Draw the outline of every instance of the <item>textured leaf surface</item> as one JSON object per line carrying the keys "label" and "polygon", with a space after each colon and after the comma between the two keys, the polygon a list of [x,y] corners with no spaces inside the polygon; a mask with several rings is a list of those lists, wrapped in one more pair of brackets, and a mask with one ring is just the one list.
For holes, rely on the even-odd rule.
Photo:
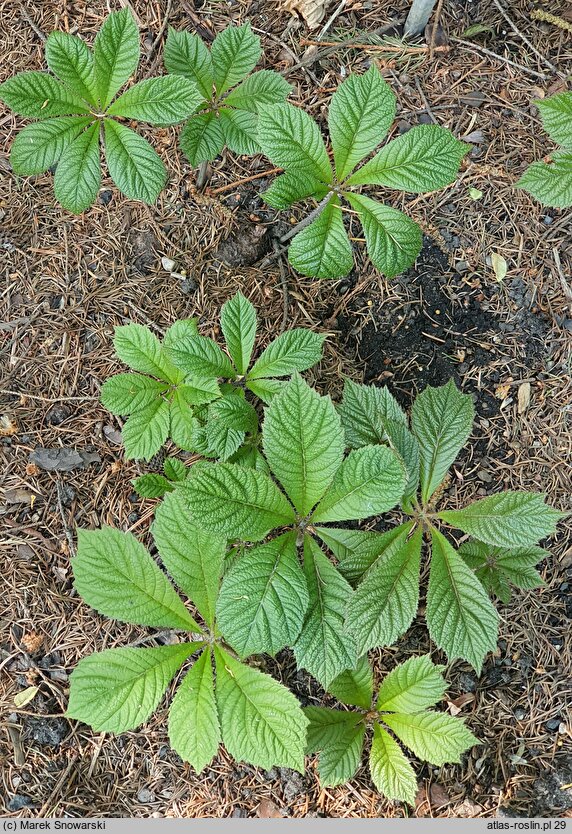
{"label": "textured leaf surface", "polygon": [[353,777],[360,764],[366,727],[360,714],[318,707],[307,707],[303,711],[309,720],[307,752],[319,752],[318,767],[320,782],[323,786],[333,786],[345,783]]}
{"label": "textured leaf surface", "polygon": [[163,345],[164,349],[176,347],[180,340],[192,336],[198,335],[197,318],[177,319],[166,331],[163,340]]}
{"label": "textured leaf surface", "polygon": [[355,670],[345,670],[329,684],[328,691],[344,704],[357,706],[367,710],[371,709],[373,694],[373,671],[366,655],[358,660]]}
{"label": "textured leaf surface", "polygon": [[379,791],[389,799],[396,799],[414,805],[417,789],[417,783],[414,771],[399,745],[387,731],[375,723],[373,730],[373,737],[369,762],[372,780]]}
{"label": "textured leaf surface", "polygon": [[115,327],[114,344],[115,352],[120,359],[132,369],[144,374],[149,374],[169,382],[177,382],[177,370],[172,365],[156,336],[147,328],[141,325],[134,323]]}
{"label": "textured leaf surface", "polygon": [[353,254],[351,244],[344,226],[338,197],[333,195],[323,210],[310,224],[295,235],[289,249],[288,258],[293,267],[303,275],[320,278],[334,278],[346,276],[353,266]]}
{"label": "textured leaf surface", "polygon": [[407,630],[416,614],[418,603],[422,531],[418,530],[411,539],[407,540],[407,529],[402,534],[394,539],[373,567],[365,575],[348,604],[346,616],[346,628],[354,634],[359,655],[374,647],[390,645]]}
{"label": "textured leaf surface", "polygon": [[345,197],[353,208],[358,212],[364,232],[368,253],[373,264],[389,278],[396,276],[413,264],[422,247],[422,232],[419,226],[406,215],[399,211],[362,195],[346,193]]}
{"label": "textured leaf surface", "polygon": [[171,424],[170,405],[166,400],[160,398],[155,400],[147,407],[132,414],[125,423],[121,432],[125,450],[126,459],[138,459],[149,460],[157,453],[167,440]]}
{"label": "textured leaf surface", "polygon": [[67,147],[92,121],[91,117],[61,117],[44,120],[28,125],[18,133],[12,145],[10,155],[10,162],[14,172],[24,175],[32,175],[44,172],[58,161]]}
{"label": "textured leaf surface", "polygon": [[101,402],[110,412],[119,416],[126,415],[142,410],[150,405],[167,390],[167,386],[163,383],[137,373],[124,373],[114,375],[105,381],[101,389]]}
{"label": "textured leaf surface", "polygon": [[239,374],[245,374],[249,366],[256,335],[257,324],[256,313],[252,304],[239,292],[222,306],[220,319],[222,330],[228,350]]}
{"label": "textured leaf surface", "polygon": [[215,697],[211,653],[209,649],[205,649],[182,681],[173,700],[169,715],[169,738],[172,748],[199,773],[208,765],[217,753],[221,738],[221,734]]}
{"label": "textured leaf surface", "polygon": [[572,149],[572,92],[564,92],[535,102],[540,114],[543,125],[545,129],[553,141],[562,146]]}
{"label": "textured leaf surface", "polygon": [[328,191],[327,186],[314,177],[291,171],[287,171],[276,178],[268,189],[260,195],[271,206],[277,209],[284,209],[294,203],[314,195],[320,201]]}
{"label": "textured leaf surface", "polygon": [[449,542],[438,531],[432,530],[432,553],[426,614],[430,636],[437,646],[445,651],[449,661],[462,656],[480,673],[485,654],[496,649],[498,625],[498,616],[481,584]]}
{"label": "textured leaf surface", "polygon": [[271,470],[278,479],[297,510],[306,516],[325,493],[342,462],[344,451],[343,436],[340,420],[329,397],[322,397],[309,387],[300,376],[295,376],[272,401],[266,412],[263,430],[264,451]]}
{"label": "textured leaf surface", "polygon": [[541,576],[535,568],[536,564],[548,556],[547,552],[541,548],[535,546],[511,548],[500,548],[475,540],[471,540],[462,544],[458,551],[469,567],[473,569],[477,577],[489,593],[494,592],[503,602],[508,603],[511,597],[509,582],[519,588],[528,590],[540,587],[544,584]]}
{"label": "textured leaf surface", "polygon": [[301,328],[294,328],[283,333],[268,345],[256,362],[248,374],[249,381],[265,378],[288,376],[296,371],[304,371],[320,361],[322,354],[322,346],[326,336]]}
{"label": "textured leaf surface", "polygon": [[201,644],[186,643],[155,648],[122,648],[105,650],[82,659],[70,676],[70,698],[66,715],[89,724],[95,731],[120,733],[133,729],[146,722],[158,705],[174,675],[187,658]]}
{"label": "textured leaf surface", "polygon": [[545,503],[545,495],[541,493],[507,491],[478,500],[459,510],[446,510],[438,514],[439,518],[486,543],[508,548],[535,544],[541,539],[554,533],[557,521],[562,518],[562,514]]}
{"label": "textured leaf surface", "polygon": [[308,610],[303,628],[294,648],[297,663],[315,677],[324,687],[328,687],[333,680],[344,670],[354,668],[357,661],[355,642],[344,626],[344,612],[345,606],[353,590],[310,537],[306,536],[304,540],[304,568],[310,599]]}
{"label": "textured leaf surface", "polygon": [[412,530],[413,522],[407,522],[384,533],[328,527],[316,527],[315,532],[333,552],[339,561],[338,569],[347,580],[353,583],[361,579],[368,569],[377,563],[382,561],[387,549],[397,537],[401,537],[400,541],[404,541],[407,535]]}
{"label": "textured leaf surface", "polygon": [[266,653],[274,655],[284,647],[293,645],[301,630],[309,600],[305,577],[298,562],[295,533],[287,533],[267,543],[246,551],[225,576],[218,601],[218,625],[225,638],[242,658],[255,654]]}
{"label": "textured leaf surface", "polygon": [[145,498],[158,498],[162,497],[168,492],[172,491],[174,487],[166,477],[157,473],[148,473],[137,478],[132,481],[133,487],[139,496]]}
{"label": "textured leaf surface", "polygon": [[185,371],[198,377],[222,377],[228,379],[234,379],[236,373],[229,358],[212,339],[198,335],[194,336],[190,335],[179,341],[176,347],[170,347],[167,352],[177,366]]}
{"label": "textured leaf surface", "polygon": [[206,533],[191,520],[190,511],[184,492],[178,489],[166,495],[156,510],[152,531],[162,562],[178,586],[191,600],[206,623],[212,627],[215,617],[216,606],[226,549],[226,540],[211,533]]}
{"label": "textured leaf surface", "polygon": [[177,390],[170,404],[169,411],[169,433],[173,442],[183,450],[194,451],[194,439],[198,424],[189,405],[186,401],[181,391]]}
{"label": "textured leaf surface", "polygon": [[236,660],[227,653],[215,647],[217,672],[216,693],[223,740],[228,752],[237,761],[245,761],[267,769],[276,766],[289,767],[303,772],[307,720],[296,698],[286,688],[269,676]]}
{"label": "textured leaf surface", "polygon": [[434,665],[428,655],[417,657],[412,657],[392,670],[384,679],[379,691],[376,707],[379,711],[414,713],[436,704],[442,697],[446,689],[446,683],[441,672],[444,667]]}
{"label": "textured leaf surface", "polygon": [[78,552],[72,563],[76,589],[87,604],[106,616],[134,624],[183,629],[200,633],[200,629],[188,612],[166,577],[140,542],[131,534],[109,527],[104,527],[96,531],[78,530]]}
{"label": "textured leaf surface", "polygon": [[328,124],[333,148],[338,180],[342,180],[352,171],[356,164],[372,151],[383,140],[395,117],[395,96],[375,65],[372,65],[367,72],[362,75],[352,74],[340,85],[332,97],[329,109]]}
{"label": "textured leaf surface", "polygon": [[69,144],[64,149],[57,165],[54,181],[54,191],[56,198],[62,206],[75,214],[79,214],[90,206],[96,199],[101,182],[101,175],[99,141],[99,123],[95,122]]}
{"label": "textured leaf surface", "polygon": [[252,155],[260,151],[257,141],[257,116],[253,113],[247,111],[235,110],[228,108],[220,108],[220,120],[227,146],[235,153],[241,155]]}
{"label": "textured leaf surface", "polygon": [[0,99],[12,110],[17,114],[29,118],[46,119],[57,116],[89,113],[89,107],[83,99],[51,75],[44,72],[29,71],[17,74],[0,85]]}
{"label": "textured leaf surface", "polygon": [[419,486],[420,470],[420,458],[419,443],[405,423],[394,420],[385,420],[383,424],[388,444],[400,457],[406,469],[407,477],[404,493],[406,500],[416,495]]}
{"label": "textured leaf surface", "polygon": [[405,484],[405,473],[402,463],[391,450],[380,446],[367,446],[350,452],[338,470],[329,490],[314,512],[312,518],[313,522],[341,521],[356,519],[362,519],[385,512],[397,504],[402,495]]}
{"label": "textured leaf surface", "polygon": [[107,107],[118,91],[127,81],[137,68],[140,52],[138,29],[132,14],[128,8],[123,9],[108,15],[96,37],[94,47],[94,55],[95,77],[100,101],[103,108]]}
{"label": "textured leaf surface", "polygon": [[172,74],[183,76],[195,83],[203,96],[208,100],[212,98],[214,85],[212,62],[209,50],[198,35],[185,31],[177,31],[170,26],[164,50],[163,59],[167,71]]}
{"label": "textured leaf surface", "polygon": [[198,106],[202,100],[195,84],[187,79],[179,76],[161,76],[140,81],[125,92],[110,106],[108,114],[146,122],[156,125],[176,124],[191,114]]}
{"label": "textured leaf surface", "polygon": [[456,387],[452,380],[445,385],[437,388],[428,386],[417,397],[412,408],[412,429],[419,442],[420,451],[422,498],[424,502],[428,500],[442,481],[470,434],[474,418],[474,408],[470,396],[462,394]]}
{"label": "textured leaf surface", "polygon": [[192,514],[204,528],[225,535],[230,538],[241,538],[247,541],[259,541],[273,528],[294,523],[295,515],[291,506],[269,477],[255,470],[242,468],[237,464],[204,465],[192,473],[184,487]]}
{"label": "textured leaf surface", "polygon": [[193,115],[183,129],[180,136],[180,142],[181,148],[193,167],[198,166],[201,162],[212,161],[217,157],[224,147],[225,139],[223,127],[217,115],[211,112]]}
{"label": "textured leaf surface", "polygon": [[258,397],[263,403],[268,404],[272,401],[273,397],[287,384],[285,381],[277,379],[262,379],[249,380],[247,377],[246,388]]}
{"label": "textured leaf surface", "polygon": [[407,421],[406,415],[387,388],[374,385],[358,384],[349,379],[345,381],[342,401],[339,407],[339,411],[346,436],[347,445],[351,448],[358,448],[365,445],[375,444],[384,442],[386,438],[384,422],[389,419],[406,425]]}
{"label": "textured leaf surface", "polygon": [[89,103],[95,105],[98,97],[95,79],[93,54],[81,38],[62,31],[53,31],[47,37],[45,47],[46,60],[49,68],[59,79],[70,87]]}
{"label": "textured leaf surface", "polygon": [[348,183],[352,185],[363,184],[379,185],[399,190],[415,193],[421,193],[434,191],[452,183],[456,176],[462,159],[469,150],[469,145],[459,141],[447,130],[437,125],[420,125],[413,128],[385,145],[380,152],[349,178]]}
{"label": "textured leaf surface", "polygon": [[262,70],[252,74],[233,90],[228,95],[225,99],[225,104],[254,113],[258,113],[266,106],[272,105],[287,97],[293,88],[279,73],[268,70]]}
{"label": "textured leaf surface", "polygon": [[535,162],[530,165],[515,185],[522,188],[544,205],[552,207],[565,208],[572,205],[572,151],[560,151],[551,154],[550,162]]}
{"label": "textured leaf surface", "polygon": [[246,77],[259,60],[261,53],[260,38],[251,31],[250,23],[239,26],[229,26],[217,35],[213,42],[211,49],[211,55],[216,89],[219,94],[223,93]]}
{"label": "textured leaf surface", "polygon": [[428,711],[413,715],[409,715],[397,713],[384,715],[383,720],[395,733],[400,740],[419,758],[438,766],[451,762],[459,762],[462,753],[479,742],[459,718],[440,713]]}
{"label": "textured leaf surface", "polygon": [[276,165],[288,170],[299,172],[303,176],[310,175],[328,184],[332,182],[333,173],[326,149],[318,126],[314,120],[304,111],[289,104],[285,103],[265,108],[261,113],[259,121],[259,143],[264,153]]}
{"label": "textured leaf surface", "polygon": [[113,180],[122,193],[130,199],[139,200],[151,204],[155,202],[166,181],[166,171],[159,156],[147,141],[129,128],[111,119],[107,119],[104,124],[106,157],[109,172]]}

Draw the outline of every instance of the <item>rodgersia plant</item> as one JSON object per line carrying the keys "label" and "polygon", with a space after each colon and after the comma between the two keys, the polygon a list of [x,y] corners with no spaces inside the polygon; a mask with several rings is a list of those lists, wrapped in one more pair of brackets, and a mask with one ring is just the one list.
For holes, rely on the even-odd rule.
{"label": "rodgersia plant", "polygon": [[370,259],[381,272],[392,278],[413,263],[421,248],[422,236],[420,227],[402,212],[383,204],[361,192],[362,186],[375,186],[413,193],[432,192],[454,182],[461,161],[469,148],[444,128],[434,125],[421,125],[389,142],[374,156],[358,167],[384,139],[395,118],[395,96],[374,65],[364,75],[349,75],[332,97],[327,118],[333,156],[333,166],[316,122],[302,110],[286,103],[266,107],[261,111],[258,128],[258,141],[263,151],[273,163],[286,169],[262,196],[273,207],[283,209],[299,201],[314,198],[319,204],[308,217],[308,224],[293,237],[289,250],[289,261],[303,275],[325,278],[344,277],[353,267],[352,246],[343,221],[343,200],[348,203],[351,211],[361,222]]}
{"label": "rodgersia plant", "polygon": [[261,57],[260,38],[254,34],[248,23],[241,26],[229,26],[215,37],[210,51],[197,34],[170,29],[165,47],[164,62],[168,72],[193,81],[200,91],[201,100],[198,111],[187,123],[182,131],[180,141],[182,149],[193,166],[215,159],[226,144],[236,154],[253,154],[260,151],[257,139],[258,114],[263,106],[283,101],[293,88],[275,71],[263,70],[250,74]]}
{"label": "rodgersia plant", "polygon": [[141,121],[154,125],[168,125],[183,121],[202,101],[196,86],[188,79],[166,76],[147,79],[132,86],[116,98],[118,93],[137,69],[140,54],[139,33],[131,12],[124,9],[108,15],[97,35],[92,50],[77,36],[62,32],[52,32],[46,40],[46,61],[51,72],[22,72],[0,85],[0,99],[19,115],[38,120],[21,130],[12,145],[10,160],[13,170],[22,175],[40,174],[57,164],[54,185],[56,199],[69,211],[79,214],[94,202],[101,184],[100,141],[102,137],[109,174],[121,192],[132,199],[153,203],[166,182],[166,171],[161,159],[148,142],[120,120]]}

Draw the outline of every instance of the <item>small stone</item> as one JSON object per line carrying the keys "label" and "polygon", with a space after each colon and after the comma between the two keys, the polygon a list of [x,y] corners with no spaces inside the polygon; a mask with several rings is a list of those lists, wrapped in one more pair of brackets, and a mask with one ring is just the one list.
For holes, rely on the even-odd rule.
{"label": "small stone", "polygon": [[15,794],[12,799],[8,802],[7,807],[9,811],[19,811],[25,808],[31,808],[35,807],[34,801],[28,796],[23,795]]}
{"label": "small stone", "polygon": [[478,478],[482,481],[486,483],[489,483],[493,481],[493,477],[490,473],[485,470],[478,470],[477,475]]}
{"label": "small stone", "polygon": [[545,215],[543,218],[543,223],[546,225],[551,225],[553,221],[553,217],[552,217],[549,215]]}
{"label": "small stone", "polygon": [[524,720],[526,716],[526,712],[523,708],[519,707],[518,707],[514,709],[514,714],[515,718],[519,721]]}
{"label": "small stone", "polygon": [[161,263],[164,270],[170,273],[174,271],[177,263],[173,260],[165,256],[161,257]]}
{"label": "small stone", "polygon": [[138,792],[137,797],[138,801],[142,804],[149,804],[155,802],[155,796],[154,792],[148,789],[144,788]]}
{"label": "small stone", "polygon": [[111,201],[113,197],[113,193],[111,189],[107,189],[102,191],[99,196],[99,200],[102,205],[107,206]]}
{"label": "small stone", "polygon": [[65,421],[70,416],[71,412],[70,408],[66,405],[55,405],[49,409],[46,415],[46,421],[51,425],[59,425]]}
{"label": "small stone", "polygon": [[551,732],[556,732],[560,729],[561,719],[559,716],[555,718],[547,720],[544,725],[547,730]]}

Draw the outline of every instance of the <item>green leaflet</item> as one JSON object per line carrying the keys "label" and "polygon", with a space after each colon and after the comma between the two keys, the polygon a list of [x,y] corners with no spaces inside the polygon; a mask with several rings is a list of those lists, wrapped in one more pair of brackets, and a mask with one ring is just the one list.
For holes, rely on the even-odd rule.
{"label": "green leaflet", "polygon": [[547,557],[548,553],[541,548],[535,546],[511,548],[503,548],[492,546],[476,540],[471,540],[462,544],[459,549],[459,553],[470,568],[474,569],[475,574],[489,593],[494,593],[505,603],[509,603],[511,596],[510,583],[521,589],[532,589],[540,587],[544,584],[542,578],[534,566],[540,561]]}
{"label": "green leaflet", "polygon": [[572,151],[563,150],[552,153],[549,163],[541,161],[532,163],[517,182],[516,187],[523,189],[544,205],[559,208],[565,208],[572,205]]}
{"label": "green leaflet", "polygon": [[229,93],[225,100],[226,104],[237,109],[254,113],[259,113],[265,106],[269,106],[285,98],[290,94],[292,87],[281,75],[273,71],[261,70],[250,75]]}
{"label": "green leaflet", "polygon": [[289,260],[298,272],[304,275],[322,278],[336,278],[345,276],[352,268],[353,258],[351,244],[344,227],[339,198],[332,194],[328,202],[313,222],[301,231],[293,238],[289,251]]}
{"label": "green leaflet", "polygon": [[101,389],[101,402],[111,413],[121,416],[130,414],[144,409],[149,406],[167,390],[167,385],[154,379],[135,373],[122,373],[113,376],[105,381]]}
{"label": "green leaflet", "polygon": [[129,128],[111,119],[105,119],[104,126],[106,159],[110,175],[122,193],[130,199],[141,200],[151,205],[155,202],[166,181],[166,171],[160,158],[148,142]]}
{"label": "green leaflet", "polygon": [[441,533],[432,529],[432,556],[427,600],[426,617],[430,635],[437,646],[445,651],[449,660],[459,657],[466,659],[479,673],[486,653],[495,650],[497,642],[498,616],[481,584],[459,555]]}
{"label": "green leaflet", "polygon": [[172,491],[174,487],[170,481],[162,475],[155,473],[148,473],[137,478],[132,481],[135,490],[140,497],[147,498],[158,498],[162,497],[167,493]]}
{"label": "green leaflet", "polygon": [[18,115],[28,118],[45,119],[60,116],[89,114],[89,108],[85,101],[77,94],[48,73],[31,71],[17,74],[0,85],[0,100]]}
{"label": "green leaflet", "polygon": [[339,561],[338,569],[348,581],[354,583],[360,580],[371,567],[383,561],[390,546],[395,540],[399,539],[398,547],[403,542],[413,527],[413,522],[407,522],[382,533],[329,527],[325,528],[315,527],[315,533],[332,551]]}
{"label": "green leaflet", "polygon": [[346,670],[339,675],[329,684],[328,691],[344,704],[353,705],[369,710],[372,704],[373,692],[373,671],[366,655],[358,661],[355,670]]}
{"label": "green leaflet", "polygon": [[209,50],[198,35],[185,31],[179,32],[169,26],[168,34],[164,49],[163,60],[168,73],[183,76],[195,83],[206,101],[211,98],[214,84],[212,62]]}
{"label": "green leaflet", "polygon": [[189,451],[194,451],[194,443],[195,433],[198,427],[198,421],[194,418],[192,410],[189,408],[189,404],[186,400],[182,389],[178,389],[175,393],[169,407],[169,426],[168,431],[174,443],[182,449]]}
{"label": "green leaflet", "polygon": [[94,56],[95,78],[101,105],[104,109],[109,105],[118,91],[136,70],[139,60],[140,49],[138,29],[132,14],[127,7],[120,11],[111,13],[104,22],[96,37],[94,45]]}
{"label": "green leaflet", "polygon": [[214,40],[211,49],[211,53],[215,86],[218,94],[222,94],[242,80],[249,74],[259,60],[261,53],[260,38],[253,33],[249,23],[236,27],[231,25],[218,34]]}
{"label": "green leaflet", "polygon": [[78,37],[64,32],[54,31],[49,34],[46,40],[45,49],[46,59],[49,69],[64,83],[92,105],[97,106],[98,94],[95,79],[93,54],[86,44]]}
{"label": "green leaflet", "polygon": [[325,493],[342,462],[344,450],[340,420],[329,398],[321,397],[307,385],[301,377],[296,375],[274,398],[266,412],[263,430],[264,453],[271,469],[300,514],[307,515]]}
{"label": "green leaflet", "polygon": [[210,627],[214,626],[215,612],[226,549],[226,539],[207,533],[191,521],[189,508],[183,491],[178,489],[165,496],[162,503],[156,509],[152,532],[161,560],[176,583],[195,605],[201,616]]}
{"label": "green leaflet", "polygon": [[98,732],[109,732],[120,733],[133,729],[146,722],[158,705],[173,677],[187,658],[203,644],[200,643],[185,643],[155,648],[117,648],[95,653],[81,660],[70,676],[70,697],[66,716],[85,722]]}
{"label": "green leaflet", "polygon": [[233,152],[239,155],[252,155],[258,152],[259,148],[256,140],[257,134],[257,116],[251,112],[238,110],[233,110],[229,108],[220,108],[219,117],[226,144]]}
{"label": "green leaflet", "polygon": [[263,151],[274,164],[290,171],[298,172],[302,175],[308,174],[327,184],[332,182],[333,173],[326,149],[317,125],[304,111],[289,104],[284,103],[265,108],[260,115],[258,141]]}
{"label": "green leaflet", "polygon": [[328,187],[310,175],[306,176],[295,172],[289,171],[277,177],[270,186],[261,196],[268,205],[277,209],[286,208],[298,201],[313,196],[320,200],[328,193]]}
{"label": "green leaflet", "polygon": [[198,335],[190,335],[179,341],[177,345],[169,348],[168,353],[174,362],[187,373],[201,377],[221,377],[227,379],[234,379],[236,373],[228,357],[212,339]]}
{"label": "green leaflet", "polygon": [[193,166],[216,158],[224,147],[225,137],[223,126],[214,113],[208,112],[195,115],[187,122],[180,135],[180,142],[181,148]]}
{"label": "green leaflet", "polygon": [[201,633],[201,629],[189,614],[168,580],[144,548],[132,535],[107,526],[95,531],[78,530],[78,552],[72,563],[75,587],[87,604],[106,616],[134,624],[181,629]]}
{"label": "green leaflet", "polygon": [[407,424],[407,418],[404,412],[386,387],[358,384],[349,379],[344,382],[343,398],[338,408],[345,432],[347,445],[351,448],[358,448],[365,445],[381,443],[386,440],[385,421],[390,420]]}
{"label": "green leaflet", "polygon": [[538,108],[543,125],[546,131],[554,142],[567,148],[572,149],[572,92],[564,92],[541,100],[537,100],[535,103]]}
{"label": "green leaflet", "polygon": [[268,378],[288,376],[297,371],[303,371],[309,368],[321,359],[325,335],[314,333],[310,330],[299,328],[294,328],[283,333],[268,345],[247,375],[249,386],[255,380],[264,379],[266,385]]}
{"label": "green leaflet", "polygon": [[129,417],[122,429],[122,438],[124,445],[126,459],[137,459],[150,460],[157,453],[167,440],[171,426],[171,408],[169,402],[163,399],[159,398],[144,409],[136,412]]}
{"label": "green leaflet", "polygon": [[360,764],[365,734],[365,725],[360,716],[353,713],[317,707],[305,707],[304,712],[309,721],[307,752],[320,752],[318,763],[318,770],[321,784],[325,786],[334,786],[343,784],[353,777]]}
{"label": "green leaflet", "polygon": [[277,393],[282,390],[282,389],[286,383],[284,381],[277,379],[265,379],[263,378],[254,380],[246,379],[245,387],[261,400],[265,404],[269,404]]}
{"label": "green leaflet", "polygon": [[378,724],[374,724],[373,731],[373,737],[369,762],[372,780],[379,791],[388,798],[404,801],[413,806],[417,792],[417,783],[414,771],[398,744],[389,733]]}
{"label": "green leaflet", "polygon": [[15,172],[24,175],[31,175],[41,173],[47,170],[58,161],[67,147],[92,121],[90,116],[84,117],[64,117],[49,119],[30,124],[20,131],[13,142],[10,154],[10,164]]}
{"label": "green leaflet", "polygon": [[75,214],[80,214],[94,202],[97,196],[101,182],[100,156],[99,145],[99,122],[95,122],[65,147],[60,156],[54,179],[54,189],[56,198],[62,206]]}
{"label": "green leaflet", "polygon": [[148,122],[154,125],[162,125],[175,124],[181,121],[196,109],[202,101],[195,85],[185,78],[169,76],[163,76],[143,80],[130,88],[117,99],[108,109],[108,114]]}
{"label": "green leaflet", "polygon": [[237,294],[223,305],[220,318],[223,335],[230,355],[239,374],[243,375],[247,372],[250,362],[255,341],[257,325],[256,313],[254,307],[241,293]]}
{"label": "green leaflet", "polygon": [[446,684],[441,672],[444,667],[434,665],[429,656],[412,657],[392,670],[384,679],[379,691],[376,707],[380,712],[394,712],[413,713],[425,708],[433,706],[441,699],[446,689]]}
{"label": "green leaflet", "polygon": [[287,689],[267,675],[255,669],[242,664],[220,648],[214,647],[217,671],[216,686],[216,695],[223,741],[229,753],[238,761],[243,760],[267,769],[274,766],[291,767],[303,772],[307,720],[297,700]]}
{"label": "green leaflet", "polygon": [[439,518],[488,544],[509,548],[536,544],[541,539],[554,533],[557,521],[562,518],[562,514],[545,503],[545,495],[541,493],[532,493],[507,491],[496,495],[492,495],[475,502],[460,510],[448,510],[438,513]]}
{"label": "green leaflet", "polygon": [[462,753],[479,742],[474,735],[466,728],[460,719],[441,713],[428,711],[413,715],[397,713],[384,715],[383,720],[404,744],[417,756],[423,760],[439,766],[449,762],[459,762]]}
{"label": "green leaflet", "polygon": [[178,382],[178,370],[172,365],[158,339],[144,325],[132,324],[115,327],[114,344],[115,352],[120,359],[132,369],[144,374],[149,374],[167,382]]}
{"label": "green leaflet", "polygon": [[218,601],[218,626],[225,638],[242,658],[264,652],[274,655],[284,647],[293,645],[301,630],[309,600],[307,585],[298,561],[296,549],[296,533],[289,532],[267,543],[246,551],[235,563],[225,576]]}
{"label": "green leaflet", "polygon": [[214,688],[214,681],[211,652],[210,648],[206,648],[186,675],[178,689],[169,712],[169,739],[173,748],[184,761],[188,761],[199,774],[212,760],[217,753],[221,738],[221,734]]}

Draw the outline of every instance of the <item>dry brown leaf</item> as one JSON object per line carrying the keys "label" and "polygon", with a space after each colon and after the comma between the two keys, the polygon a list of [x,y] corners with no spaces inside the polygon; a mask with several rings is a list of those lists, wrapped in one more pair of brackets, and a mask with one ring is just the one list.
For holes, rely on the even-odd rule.
{"label": "dry brown leaf", "polygon": [[475,699],[474,693],[464,693],[455,699],[447,702],[449,708],[450,714],[454,716],[459,714],[461,711],[463,706],[471,702]]}
{"label": "dry brown leaf", "polygon": [[531,386],[529,382],[524,382],[519,386],[518,393],[518,407],[517,405],[518,414],[523,414],[527,409],[530,403],[531,393]]}
{"label": "dry brown leaf", "polygon": [[506,260],[503,256],[496,252],[491,253],[491,264],[495,274],[496,279],[499,283],[503,281],[507,274],[508,270],[508,265]]}
{"label": "dry brown leaf", "polygon": [[498,399],[503,400],[508,396],[511,387],[509,383],[498,385],[495,389],[495,395]]}
{"label": "dry brown leaf", "polygon": [[260,818],[282,818],[282,815],[278,807],[272,800],[268,799],[262,799],[258,807],[257,812],[257,816]]}
{"label": "dry brown leaf", "polygon": [[11,436],[17,433],[18,429],[17,424],[10,416],[6,414],[2,414],[0,417],[0,436]]}
{"label": "dry brown leaf", "polygon": [[302,17],[310,30],[316,29],[324,17],[325,13],[325,0],[283,0],[283,6],[289,13],[298,15]]}
{"label": "dry brown leaf", "polygon": [[24,648],[28,653],[33,654],[37,652],[43,645],[44,641],[44,636],[35,632],[30,632],[22,637],[21,642]]}
{"label": "dry brown leaf", "polygon": [[444,787],[438,784],[432,784],[430,788],[430,797],[431,803],[434,808],[439,808],[444,806],[448,804],[450,800],[449,796]]}

